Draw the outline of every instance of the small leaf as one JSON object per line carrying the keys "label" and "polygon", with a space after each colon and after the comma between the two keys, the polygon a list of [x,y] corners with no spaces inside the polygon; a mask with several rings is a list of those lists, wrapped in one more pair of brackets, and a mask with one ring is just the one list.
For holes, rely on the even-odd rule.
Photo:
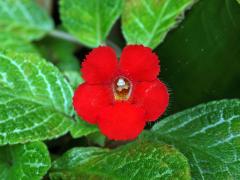
{"label": "small leaf", "polygon": [[61,18],[66,29],[78,39],[82,43],[90,47],[96,47],[102,44],[106,39],[113,25],[117,19],[120,15],[122,8],[122,0],[90,0],[92,1],[84,0],[60,0],[60,8]]}
{"label": "small leaf", "polygon": [[6,146],[0,147],[0,175],[1,179],[8,180],[15,180],[13,179],[21,180],[25,180],[29,179],[34,180],[41,179],[47,172],[51,165],[51,163],[48,151],[46,146],[41,142],[33,142],[35,143],[22,144],[10,146]]}
{"label": "small leaf", "polygon": [[88,144],[95,145],[102,147],[106,146],[105,145],[106,140],[107,140],[106,136],[105,136],[99,131],[92,133],[87,136]]}
{"label": "small leaf", "polygon": [[83,83],[84,81],[80,73],[80,68],[79,71],[64,71],[63,73],[68,81],[69,81],[70,85],[74,88],[72,89],[76,89],[79,85]]}
{"label": "small leaf", "polygon": [[152,131],[156,133],[151,136],[157,138],[162,141],[173,144],[176,147],[188,158],[191,166],[191,173],[194,179],[240,179],[240,175],[239,171],[240,167],[240,160],[239,156],[240,152],[240,100],[224,100],[220,101],[216,101],[198,106],[176,114],[169,117],[161,121],[153,127]]}
{"label": "small leaf", "polygon": [[70,132],[71,132],[72,137],[74,138],[78,138],[84,136],[86,136],[93,133],[98,132],[98,129],[96,125],[92,125],[82,120],[78,117],[77,116],[76,121]]}
{"label": "small leaf", "polygon": [[115,179],[142,179],[143,177],[146,179],[173,179],[177,177],[179,179],[186,180],[191,179],[190,176],[189,166],[185,157],[174,148],[165,144],[148,141],[137,141],[111,151],[93,148],[76,148],[64,154],[61,158],[54,162],[50,173],[52,179],[71,179],[84,178]]}
{"label": "small leaf", "polygon": [[10,32],[23,38],[29,40],[33,40],[41,38],[44,34],[52,30],[53,26],[53,22],[44,10],[42,10],[40,6],[38,6],[36,2],[32,0],[1,0],[0,3],[0,32]]}
{"label": "small leaf", "polygon": [[123,33],[126,40],[128,44],[143,44],[152,48],[156,48],[164,39],[168,32],[179,23],[183,19],[183,15],[184,11],[192,5],[196,1],[194,0],[135,0],[129,0],[125,2],[122,19],[122,23]]}
{"label": "small leaf", "polygon": [[16,52],[34,53],[38,53],[35,47],[30,43],[22,39],[21,38],[8,33],[2,32],[0,34],[0,49],[4,49],[9,50]]}
{"label": "small leaf", "polygon": [[51,64],[42,59],[37,56],[29,54],[18,54],[7,52],[0,52],[0,130],[0,144],[9,144],[22,143],[32,141],[50,139],[55,138],[68,132],[72,125],[71,117],[73,113],[72,104],[72,89],[57,69]]}

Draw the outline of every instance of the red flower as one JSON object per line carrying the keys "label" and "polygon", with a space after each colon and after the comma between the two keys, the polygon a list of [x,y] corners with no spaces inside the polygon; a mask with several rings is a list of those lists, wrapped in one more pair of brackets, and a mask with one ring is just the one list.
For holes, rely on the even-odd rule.
{"label": "red flower", "polygon": [[109,47],[99,47],[94,49],[86,58],[82,65],[82,74],[85,82],[78,87],[73,98],[73,104],[76,111],[84,120],[92,124],[97,124],[103,134],[107,136],[109,139],[120,140],[128,140],[136,138],[144,128],[146,122],[151,121],[155,121],[159,116],[163,114],[167,107],[169,99],[169,95],[166,87],[161,81],[156,78],[160,70],[158,56],[152,52],[150,48],[139,45],[128,45],[123,50],[120,60],[119,62],[114,51]]}

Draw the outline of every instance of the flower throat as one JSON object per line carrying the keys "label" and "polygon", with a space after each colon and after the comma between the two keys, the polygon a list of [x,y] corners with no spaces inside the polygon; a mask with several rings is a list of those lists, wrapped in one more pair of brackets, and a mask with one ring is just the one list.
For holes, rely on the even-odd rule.
{"label": "flower throat", "polygon": [[113,89],[114,97],[116,101],[127,101],[130,97],[132,89],[132,85],[130,81],[127,79],[123,77],[120,77],[116,79],[113,84]]}

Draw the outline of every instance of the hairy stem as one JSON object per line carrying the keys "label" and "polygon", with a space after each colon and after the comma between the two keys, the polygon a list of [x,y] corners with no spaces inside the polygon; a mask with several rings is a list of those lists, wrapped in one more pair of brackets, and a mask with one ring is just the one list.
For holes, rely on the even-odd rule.
{"label": "hairy stem", "polygon": [[[76,38],[69,34],[63,31],[58,30],[54,30],[52,31],[48,34],[52,37],[64,40],[70,42],[77,44],[81,46],[85,46],[83,44],[79,42]],[[113,42],[109,40],[105,41],[107,42],[102,43],[103,46],[108,45],[112,47],[114,49],[115,49],[117,56],[119,57],[121,53],[121,49],[118,45]]]}
{"label": "hairy stem", "polygon": [[55,38],[61,39],[67,41],[77,44],[82,46],[82,44],[75,38],[69,34],[63,31],[55,30],[54,30],[50,32],[49,35]]}
{"label": "hairy stem", "polygon": [[120,57],[122,49],[121,51],[121,49],[118,45],[113,42],[109,40],[107,40],[106,44],[113,48],[116,52],[118,58],[119,57]]}

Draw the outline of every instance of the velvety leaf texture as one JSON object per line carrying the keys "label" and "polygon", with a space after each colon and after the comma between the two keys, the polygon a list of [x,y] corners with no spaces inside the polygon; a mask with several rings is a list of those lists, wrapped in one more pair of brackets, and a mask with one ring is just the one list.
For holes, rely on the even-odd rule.
{"label": "velvety leaf texture", "polygon": [[173,0],[129,0],[125,2],[122,18],[122,27],[124,36],[128,44],[143,44],[152,48],[154,48],[163,41],[168,32],[174,27],[183,19],[183,15],[184,11],[192,5],[196,0],[177,0],[179,1]]}
{"label": "velvety leaf texture", "polygon": [[8,33],[0,32],[0,49],[13,50],[15,51],[13,52],[35,53],[37,54],[38,53],[35,47],[30,43],[23,39],[19,37]]}
{"label": "velvety leaf texture", "polygon": [[153,127],[152,131],[156,133],[151,136],[172,144],[182,152],[189,160],[191,167],[191,173],[194,179],[240,179],[240,156],[239,158],[240,150],[240,100],[223,100],[221,101],[217,101],[204,104],[176,114],[165,119],[160,122]]}
{"label": "velvety leaf texture", "polygon": [[51,64],[35,55],[27,54],[18,54],[6,52],[0,52],[0,130],[0,144],[10,144],[21,143],[31,141],[50,139],[54,138],[66,133],[71,128],[72,124],[71,117],[73,113],[72,104],[72,89],[57,69]]}
{"label": "velvety leaf texture", "polygon": [[86,0],[70,0],[72,1],[64,0],[60,0],[60,8],[61,18],[66,29],[78,39],[82,43],[90,47],[96,47],[100,45],[105,41],[108,34],[110,30],[114,23],[120,15],[122,9],[122,5],[123,1],[121,0],[90,0],[92,1]]}
{"label": "velvety leaf texture", "polygon": [[45,11],[40,8],[35,1],[31,0],[1,0],[0,3],[0,32],[10,32],[16,35],[18,35],[25,39],[29,40],[33,40],[41,38],[44,34],[52,30],[53,26],[53,22],[52,21]]}
{"label": "velvety leaf texture", "polygon": [[140,179],[144,177],[146,179],[173,179],[177,177],[179,179],[186,180],[191,179],[190,176],[189,166],[185,157],[175,149],[173,147],[157,142],[157,143],[149,141],[137,141],[111,151],[93,148],[76,148],[68,152],[59,159],[53,163],[51,174],[52,179],[56,179],[60,178],[65,179],[89,178],[108,179]]}
{"label": "velvety leaf texture", "polygon": [[20,145],[6,146],[0,147],[0,179],[7,180],[38,180],[42,178],[47,172],[47,171],[50,167],[51,163],[48,151],[46,146],[41,142],[33,142],[35,143],[22,144],[24,145],[18,144]]}

